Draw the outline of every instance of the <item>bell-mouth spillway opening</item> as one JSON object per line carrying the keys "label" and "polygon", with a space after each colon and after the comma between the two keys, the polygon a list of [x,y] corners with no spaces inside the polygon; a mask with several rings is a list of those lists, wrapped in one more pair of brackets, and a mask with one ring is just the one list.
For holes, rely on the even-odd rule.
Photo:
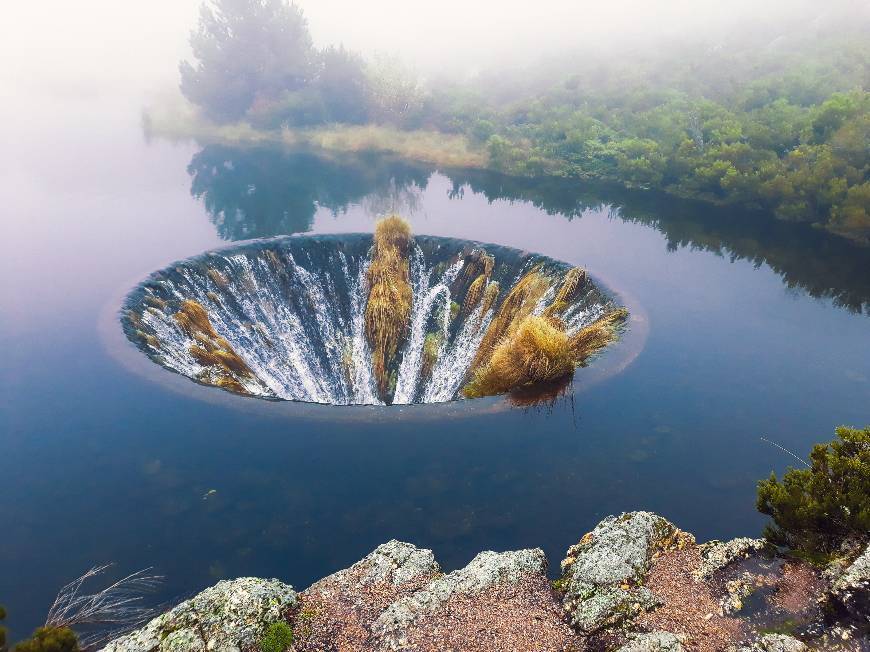
{"label": "bell-mouth spillway opening", "polygon": [[152,275],[127,295],[120,318],[128,339],[155,363],[195,381],[245,396],[338,405],[376,405],[433,403],[510,393],[524,398],[550,393],[569,382],[574,372],[619,335],[628,314],[581,269],[544,256],[501,246],[435,236],[412,236],[404,220],[389,218],[378,223],[375,234],[290,236],[250,242],[185,260]]}

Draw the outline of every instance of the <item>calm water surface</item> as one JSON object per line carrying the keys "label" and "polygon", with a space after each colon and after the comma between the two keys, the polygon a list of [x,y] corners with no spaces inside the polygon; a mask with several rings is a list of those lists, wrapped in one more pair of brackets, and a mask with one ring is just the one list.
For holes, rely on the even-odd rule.
{"label": "calm water surface", "polygon": [[[439,172],[377,158],[331,160],[279,151],[146,142],[135,105],[94,105],[71,100],[64,121],[41,121],[39,114],[12,126],[0,172],[5,197],[0,255],[0,345],[4,354],[0,371],[0,594],[16,638],[41,622],[57,588],[97,562],[117,561],[120,572],[151,565],[168,580],[156,600],[179,599],[222,578],[247,575],[276,576],[299,587],[352,562],[391,537],[432,548],[446,570],[463,565],[479,550],[543,546],[555,568],[565,549],[605,515],[631,509],[654,509],[703,538],[756,535],[763,521],[754,511],[755,481],[791,461],[760,436],[803,454],[837,425],[870,423],[870,253],[821,233],[709,207],[554,181],[518,181],[479,173]],[[394,209],[409,217],[415,232],[481,240],[527,249],[586,267],[639,306],[650,327],[638,357],[622,372],[588,387],[580,373],[572,396],[548,408],[520,409],[491,401],[488,410],[451,408],[449,420],[403,411],[341,413],[342,408],[304,409],[236,397],[183,380],[153,365],[119,338],[115,311],[123,294],[147,274],[172,262],[236,240],[298,232],[371,231],[376,215]],[[129,356],[139,356],[147,371],[131,369]]]}

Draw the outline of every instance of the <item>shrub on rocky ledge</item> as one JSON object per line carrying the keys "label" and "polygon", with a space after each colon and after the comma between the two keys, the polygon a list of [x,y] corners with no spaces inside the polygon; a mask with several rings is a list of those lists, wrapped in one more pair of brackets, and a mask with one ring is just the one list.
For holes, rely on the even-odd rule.
{"label": "shrub on rocky ledge", "polygon": [[15,645],[13,652],[79,652],[79,647],[76,635],[72,630],[66,627],[40,627],[35,630],[32,637]]}
{"label": "shrub on rocky ledge", "polygon": [[837,440],[815,446],[810,454],[811,464],[808,468],[800,469],[789,468],[780,482],[773,472],[769,478],[758,483],[757,506],[759,511],[772,517],[773,523],[766,527],[765,536],[774,543],[809,553],[828,553],[834,551],[846,537],[855,534],[864,535],[870,531],[870,426],[860,429],[841,426],[836,429]]}

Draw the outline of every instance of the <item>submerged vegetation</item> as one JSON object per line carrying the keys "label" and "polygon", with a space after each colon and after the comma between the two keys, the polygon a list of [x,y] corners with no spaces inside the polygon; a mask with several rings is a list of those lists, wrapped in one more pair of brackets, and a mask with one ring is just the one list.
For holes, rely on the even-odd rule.
{"label": "submerged vegetation", "polygon": [[592,51],[529,66],[521,75],[482,73],[470,80],[439,81],[425,87],[396,61],[368,61],[343,49],[314,47],[300,8],[275,0],[240,4],[219,0],[205,7],[192,41],[195,62],[182,64],[182,91],[206,120],[192,116],[180,127],[157,117],[158,131],[174,131],[218,142],[276,142],[345,151],[386,150],[411,159],[447,166],[489,168],[515,175],[609,180],[634,188],[652,188],[705,201],[760,209],[784,220],[816,224],[857,241],[870,242],[870,168],[868,162],[870,99],[866,86],[866,62],[870,56],[863,16],[847,16],[808,28],[792,25],[786,37],[778,25],[725,36],[714,48],[702,38],[665,49],[604,56]]}
{"label": "submerged vegetation", "polygon": [[835,551],[847,537],[855,535],[866,537],[870,531],[870,427],[859,429],[843,426],[836,428],[837,440],[816,445],[810,454],[811,463],[807,468],[789,469],[780,482],[774,473],[758,485],[757,506],[760,512],[770,516],[773,522],[767,528],[765,534],[774,543],[810,553],[829,553]]}

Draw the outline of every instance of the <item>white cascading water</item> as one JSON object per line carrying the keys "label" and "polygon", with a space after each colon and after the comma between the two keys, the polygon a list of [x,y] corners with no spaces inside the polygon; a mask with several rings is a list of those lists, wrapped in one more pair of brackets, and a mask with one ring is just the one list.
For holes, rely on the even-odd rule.
{"label": "white cascading water", "polygon": [[[199,344],[181,328],[171,309],[160,309],[161,303],[178,305],[190,299],[205,307],[213,329],[247,365],[252,374],[237,377],[244,391],[253,396],[333,404],[382,404],[372,370],[371,352],[365,333],[365,311],[369,290],[366,272],[371,261],[370,239],[356,248],[333,245],[331,241],[308,250],[292,241],[290,246],[211,254],[193,264],[182,264],[164,271],[142,286],[137,296],[128,300],[128,308],[139,309],[137,326],[127,325],[131,337],[152,359],[181,374],[213,385],[209,369],[198,362],[190,351]],[[392,404],[445,402],[457,398],[497,306],[491,306],[484,314],[482,303],[457,322],[451,316],[451,303],[461,303],[463,297],[451,296],[451,288],[466,264],[467,257],[431,246],[425,251],[416,242],[411,251],[409,269],[413,295],[408,335],[398,355]],[[612,304],[595,290],[566,309],[562,316],[571,334],[595,320]],[[516,260],[504,268],[500,282],[508,288],[535,264],[547,259],[514,253]],[[422,375],[426,335],[435,332],[440,334],[436,361],[424,379]],[[538,314],[555,298],[555,284],[537,303],[534,312]]]}

